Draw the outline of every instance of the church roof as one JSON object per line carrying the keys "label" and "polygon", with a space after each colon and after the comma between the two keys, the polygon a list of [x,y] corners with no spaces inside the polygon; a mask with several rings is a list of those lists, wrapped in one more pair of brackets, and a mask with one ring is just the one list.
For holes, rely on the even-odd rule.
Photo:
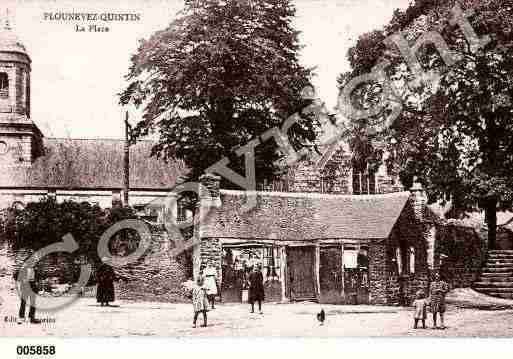
{"label": "church roof", "polygon": [[[12,167],[0,172],[0,188],[30,188],[87,189],[121,189],[123,185],[123,164],[124,140],[92,139],[66,139],[44,138],[44,155],[37,158],[31,166],[24,166]],[[180,175],[185,174],[186,169],[182,162],[178,161],[167,163],[149,155],[154,142],[148,141],[141,141],[130,147],[130,188],[138,190],[165,190],[173,187]]]}
{"label": "church roof", "polygon": [[303,240],[326,239],[387,239],[411,195],[408,191],[381,195],[341,195],[265,192],[257,192],[257,204],[254,209],[244,212],[241,208],[246,201],[245,192],[221,190],[221,206],[211,209],[202,223],[201,232],[203,237],[234,238],[249,239]]}

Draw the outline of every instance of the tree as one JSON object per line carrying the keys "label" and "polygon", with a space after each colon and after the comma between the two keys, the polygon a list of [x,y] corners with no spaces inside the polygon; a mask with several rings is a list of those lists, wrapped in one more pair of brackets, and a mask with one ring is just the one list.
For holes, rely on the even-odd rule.
{"label": "tree", "polygon": [[[101,236],[113,225],[123,220],[138,218],[131,207],[118,207],[103,209],[96,205],[92,205],[87,202],[77,202],[69,200],[58,202],[53,198],[48,197],[36,202],[29,202],[23,210],[13,210],[14,219],[9,227],[13,227],[9,233],[8,240],[15,249],[26,248],[37,250],[61,241],[66,234],[71,234],[79,246],[75,255],[87,255],[92,260],[98,263],[97,247]],[[132,246],[141,240],[134,229],[121,229],[108,241],[113,253],[117,254],[115,246]],[[131,238],[132,243],[123,243],[124,238]]]}
{"label": "tree", "polygon": [[[152,35],[148,40],[142,40],[137,52],[131,59],[132,63],[127,78],[131,82],[120,95],[121,105],[132,104],[143,109],[143,119],[134,127],[133,136],[137,138],[153,133],[159,136],[152,153],[165,159],[182,159],[190,169],[190,178],[195,179],[208,167],[226,156],[236,172],[244,173],[243,158],[236,156],[232,149],[244,145],[267,130],[281,124],[283,120],[308,104],[299,96],[302,89],[309,84],[312,71],[301,66],[298,61],[298,33],[291,25],[296,10],[288,0],[186,0],[183,9],[169,27]],[[255,148],[257,180],[273,177],[280,172],[273,164],[280,156],[273,141],[268,141]],[[292,145],[298,149],[315,138],[312,116],[304,116],[288,133]]]}
{"label": "tree", "polygon": [[[489,41],[476,48],[457,24],[451,23],[454,1],[418,0],[404,12],[396,11],[392,20],[384,29],[378,31],[383,39],[400,30],[407,35],[410,47],[426,31],[435,31],[442,35],[452,54],[453,63],[448,66],[433,45],[420,46],[417,56],[424,71],[434,70],[441,73],[433,82],[418,78],[407,63],[397,47],[385,46],[379,41],[365,41],[369,37],[364,35],[349,53],[354,75],[360,75],[385,58],[391,62],[386,71],[394,86],[394,90],[380,112],[371,118],[353,121],[354,127],[369,126],[374,121],[391,123],[379,134],[387,143],[391,156],[388,160],[398,164],[403,184],[410,184],[416,175],[427,189],[430,201],[451,200],[453,208],[451,215],[456,215],[466,210],[479,208],[484,210],[489,232],[489,247],[495,247],[497,210],[511,207],[513,191],[513,124],[511,118],[513,111],[513,20],[513,1],[466,1],[463,7],[473,8],[474,14],[468,20],[479,37],[489,36]],[[385,92],[383,84],[366,83],[353,92],[362,107],[374,105]],[[391,118],[395,106],[400,106],[400,114]],[[343,86],[351,74],[344,74],[340,79]]]}
{"label": "tree", "polygon": [[[78,279],[80,269],[76,264],[76,260],[83,260],[84,258],[96,268],[102,263],[98,251],[98,244],[101,238],[110,227],[126,219],[136,219],[137,215],[131,207],[116,207],[104,209],[86,202],[77,202],[69,200],[58,202],[53,197],[46,197],[37,202],[29,202],[24,209],[11,209],[10,219],[4,233],[0,233],[0,240],[4,239],[10,247],[16,251],[22,250],[37,251],[51,245],[62,241],[65,235],[70,234],[78,245],[77,250],[71,253],[59,252],[51,252],[47,257],[51,264],[54,260],[60,267],[58,275],[74,281]],[[141,238],[136,230],[124,228],[113,233],[108,242],[110,254],[123,256],[133,253],[139,245]],[[51,265],[43,268],[44,275],[56,274]],[[94,282],[94,276],[91,276],[89,284]],[[62,267],[65,263],[72,264],[68,267]]]}
{"label": "tree", "polygon": [[104,218],[106,217],[102,209],[98,206],[83,202],[66,201],[59,203],[52,197],[44,198],[37,202],[29,202],[23,210],[18,211],[16,218],[16,227],[14,241],[14,248],[21,248],[25,247],[36,250],[40,249],[50,244],[62,241],[63,236],[70,233],[73,237],[80,245],[79,252],[84,254],[96,251],[96,246],[102,231],[106,226]]}

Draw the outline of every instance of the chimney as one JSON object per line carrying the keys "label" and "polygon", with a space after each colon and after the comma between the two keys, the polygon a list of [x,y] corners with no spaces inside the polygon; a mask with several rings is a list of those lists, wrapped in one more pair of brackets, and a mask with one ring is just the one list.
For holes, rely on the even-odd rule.
{"label": "chimney", "polygon": [[221,177],[210,173],[202,175],[199,179],[200,183],[199,192],[199,217],[195,224],[194,235],[199,244],[194,246],[193,253],[193,275],[195,279],[200,275],[202,268],[210,262],[213,262],[218,271],[218,280],[221,280],[222,249],[219,238],[211,238],[206,236],[204,230],[208,224],[207,217],[212,209],[221,207],[220,190],[220,183]]}
{"label": "chimney", "polygon": [[220,183],[221,177],[210,173],[208,173],[203,175],[199,178],[201,186],[200,185],[199,194],[200,200],[203,205],[216,206],[216,207],[221,205],[220,194]]}
{"label": "chimney", "polygon": [[409,189],[413,200],[413,204],[415,216],[420,223],[424,222],[425,218],[425,211],[427,202],[427,198],[425,192],[421,183],[419,182],[417,177],[415,177],[413,182],[413,186]]}

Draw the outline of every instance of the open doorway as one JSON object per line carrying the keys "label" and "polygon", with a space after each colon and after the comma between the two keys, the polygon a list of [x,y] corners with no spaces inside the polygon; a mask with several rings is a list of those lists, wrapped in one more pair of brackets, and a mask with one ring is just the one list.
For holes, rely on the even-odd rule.
{"label": "open doorway", "polygon": [[345,247],[344,252],[344,287],[345,299],[347,304],[369,304],[369,283],[368,268],[369,264],[368,255],[368,247]]}
{"label": "open doorway", "polygon": [[245,295],[247,295],[248,283],[249,275],[255,265],[261,264],[264,281],[265,301],[281,301],[281,292],[280,269],[281,265],[279,252],[279,248],[271,245],[243,246],[238,246],[223,246],[223,254],[222,269],[223,273],[221,286],[223,302],[237,302],[246,301]]}

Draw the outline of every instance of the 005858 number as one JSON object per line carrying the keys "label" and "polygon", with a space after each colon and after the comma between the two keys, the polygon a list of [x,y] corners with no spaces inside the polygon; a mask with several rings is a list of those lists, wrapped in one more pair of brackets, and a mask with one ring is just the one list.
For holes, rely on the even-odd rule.
{"label": "005858 number", "polygon": [[18,355],[54,355],[56,351],[55,346],[51,345],[52,346],[39,346],[41,345],[36,346],[30,345],[32,346],[23,346],[19,345],[16,349]]}

